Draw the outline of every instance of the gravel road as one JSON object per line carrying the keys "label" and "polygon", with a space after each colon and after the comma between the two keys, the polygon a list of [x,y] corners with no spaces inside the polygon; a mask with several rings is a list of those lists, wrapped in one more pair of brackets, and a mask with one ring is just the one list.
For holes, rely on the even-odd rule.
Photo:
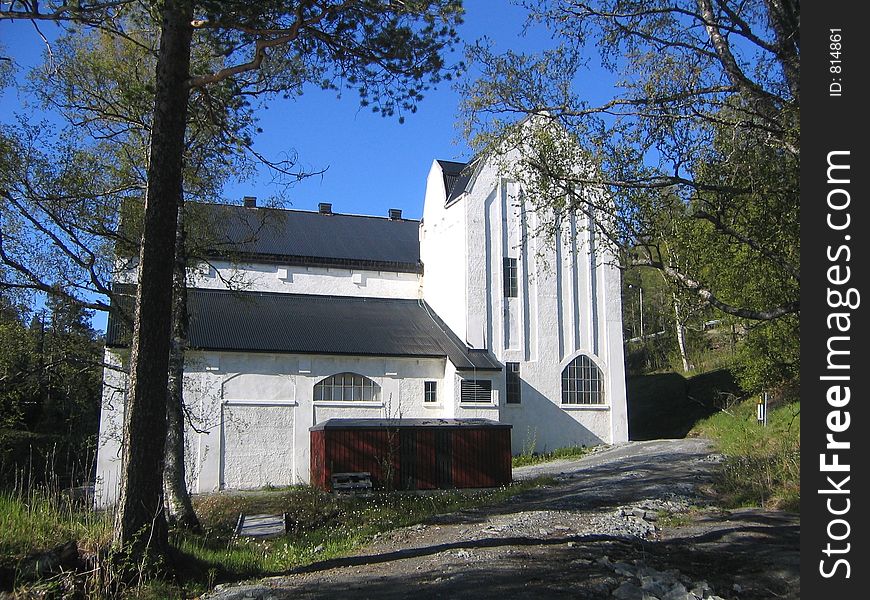
{"label": "gravel road", "polygon": [[756,509],[724,511],[712,507],[702,491],[722,458],[712,453],[706,439],[681,439],[632,442],[603,449],[583,458],[514,469],[514,480],[551,474],[556,484],[528,491],[499,505],[442,516],[423,524],[382,535],[356,555],[317,563],[256,583],[223,585],[203,598],[217,600],[315,598],[448,598],[503,599],[507,597],[642,600],[758,600],[772,598],[799,599],[799,516]]}

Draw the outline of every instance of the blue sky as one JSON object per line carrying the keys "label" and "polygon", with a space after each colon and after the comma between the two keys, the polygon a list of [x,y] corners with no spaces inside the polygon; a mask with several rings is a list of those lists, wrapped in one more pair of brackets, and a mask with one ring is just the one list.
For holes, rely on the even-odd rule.
{"label": "blue sky", "polygon": [[[389,208],[401,208],[407,218],[421,218],[426,175],[434,159],[465,160],[471,155],[456,126],[459,94],[448,81],[428,91],[416,114],[409,114],[402,125],[396,118],[385,118],[359,107],[356,93],[352,91],[337,99],[334,93],[312,88],[296,100],[275,100],[259,116],[263,132],[255,140],[254,148],[269,157],[295,152],[301,166],[310,171],[326,169],[325,173],[294,185],[286,195],[291,209],[316,210],[318,202],[331,202],[335,212],[359,214],[386,215]],[[472,43],[483,36],[489,37],[498,49],[539,49],[550,41],[539,32],[523,36],[525,10],[507,1],[467,0],[465,21],[458,31],[464,43]],[[0,22],[0,39],[10,55],[24,68],[39,61],[44,45],[29,21]],[[245,194],[265,198],[278,192],[264,168],[255,180],[226,186],[224,193],[226,200],[239,202]],[[14,90],[6,90],[0,100],[0,120],[10,122],[13,113],[21,108]],[[52,38],[53,24],[40,24],[44,33]],[[448,60],[462,60],[462,48],[458,47]]]}
{"label": "blue sky", "polygon": [[[293,186],[288,195],[292,208],[315,211],[319,202],[331,202],[335,212],[359,214],[386,215],[389,208],[401,208],[405,217],[420,218],[427,174],[434,159],[465,160],[471,154],[455,126],[460,96],[447,81],[437,89],[428,91],[416,114],[408,115],[403,125],[394,118],[385,118],[359,107],[355,91],[338,100],[331,93],[313,89],[297,100],[272,103],[270,109],[261,113],[261,125],[265,132],[255,140],[255,148],[267,153],[293,149],[298,153],[300,164],[310,170],[328,168],[323,177],[313,177]],[[466,18],[459,31],[464,41],[470,43],[486,34],[499,48],[534,47],[542,41],[540,35],[520,38],[525,18],[524,10],[506,2],[495,12],[491,1],[471,0],[466,3]],[[259,183],[228,187],[227,198],[239,198],[244,195],[266,196],[270,195],[269,177],[262,177]],[[459,47],[450,59],[458,61],[463,57]]]}

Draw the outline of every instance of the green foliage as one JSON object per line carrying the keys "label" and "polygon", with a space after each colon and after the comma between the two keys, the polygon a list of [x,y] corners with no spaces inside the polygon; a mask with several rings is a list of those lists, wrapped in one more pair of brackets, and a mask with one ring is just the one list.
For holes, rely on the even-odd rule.
{"label": "green foliage", "polygon": [[[554,0],[530,5],[530,25],[543,27],[553,35],[554,47],[539,54],[496,53],[486,43],[477,43],[468,52],[480,76],[462,88],[465,132],[475,149],[503,158],[504,173],[522,183],[524,198],[539,216],[543,233],[553,240],[570,219],[592,214],[597,247],[623,258],[626,266],[637,265],[661,272],[691,324],[692,314],[714,309],[717,319],[732,318],[745,342],[746,385],[757,385],[797,373],[799,294],[799,63],[799,4],[791,3],[778,9],[763,1],[711,3],[707,0]],[[593,105],[580,86],[592,50],[598,52],[603,67],[620,78],[610,99]],[[653,365],[661,363],[662,348],[649,348]],[[629,326],[638,324],[628,303]],[[756,322],[785,322],[757,327]]]}
{"label": "green foliage", "polygon": [[584,446],[572,446],[570,447],[559,448],[549,452],[538,453],[536,452],[521,453],[512,457],[512,467],[516,468],[519,467],[539,464],[566,459],[575,459],[580,458],[592,452],[592,448]]}
{"label": "green foliage", "polygon": [[105,293],[113,268],[113,246],[117,229],[118,203],[134,185],[106,165],[100,149],[84,149],[68,139],[53,137],[54,129],[43,123],[31,123],[22,118],[16,127],[0,126],[0,232],[2,236],[2,252],[0,256],[0,290],[29,290],[51,295],[60,294],[90,309],[103,309],[108,305],[93,294]]}
{"label": "green foliage", "polygon": [[756,396],[738,403],[698,424],[692,432],[714,440],[719,450],[725,454],[725,460],[715,482],[715,488],[726,507],[759,506],[798,511],[800,502],[800,401],[779,400],[782,404],[770,403],[767,427],[758,424],[756,416]]}
{"label": "green foliage", "polygon": [[[21,321],[18,310],[11,306],[0,305],[0,382],[0,428],[16,427],[25,420],[34,419],[32,413],[34,408],[28,401],[33,392],[33,380],[28,375],[34,352],[34,346],[27,329]],[[6,304],[4,296],[0,296],[0,303]]]}
{"label": "green foliage", "polygon": [[462,6],[460,0],[415,0],[401,3],[357,2],[302,2],[297,4],[279,0],[255,3],[236,0],[199,2],[197,17],[207,26],[198,32],[203,42],[228,65],[245,63],[251,60],[251,47],[258,41],[272,46],[260,69],[237,74],[232,80],[249,94],[281,95],[286,98],[302,94],[308,85],[341,94],[342,90],[356,90],[361,106],[385,117],[397,116],[401,123],[406,113],[416,112],[418,103],[429,88],[454,75],[458,68],[446,66],[445,55],[458,40],[455,28],[461,22]]}
{"label": "green foliage", "polygon": [[738,346],[736,361],[736,371],[742,386],[749,391],[771,390],[779,386],[785,381],[795,385],[800,379],[800,351],[799,318],[795,315],[774,321],[762,323],[752,326]]}
{"label": "green foliage", "polygon": [[90,480],[99,419],[101,384],[101,344],[90,324],[90,313],[60,297],[50,297],[44,310],[34,314],[28,327],[23,322],[28,313],[10,308],[0,311],[0,449],[0,487],[10,487],[15,481],[29,485],[57,480],[65,486],[81,484]]}
{"label": "green foliage", "polygon": [[28,554],[48,549],[75,539],[81,549],[93,551],[106,546],[111,536],[112,523],[106,514],[83,509],[67,502],[57,493],[42,488],[24,492],[0,492],[0,564],[10,566]]}

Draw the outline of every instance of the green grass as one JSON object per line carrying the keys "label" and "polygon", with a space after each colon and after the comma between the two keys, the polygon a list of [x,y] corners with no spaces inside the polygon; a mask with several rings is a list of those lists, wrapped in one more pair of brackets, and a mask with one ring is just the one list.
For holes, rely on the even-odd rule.
{"label": "green grass", "polygon": [[[195,560],[217,570],[218,577],[236,578],[253,574],[275,573],[316,561],[339,557],[347,554],[381,532],[421,523],[434,516],[497,503],[528,489],[545,483],[544,479],[498,488],[471,491],[447,490],[422,493],[384,492],[367,497],[339,498],[311,487],[300,487],[273,492],[215,494],[196,499],[196,507],[208,534],[204,536],[181,535],[177,541],[178,547]],[[292,532],[286,537],[263,541],[230,540],[230,534],[240,513],[287,513]]]}
{"label": "green grass", "polygon": [[111,537],[112,529],[111,519],[102,513],[80,510],[66,504],[56,496],[36,491],[27,494],[0,492],[0,563],[7,564],[11,561],[15,561],[32,552],[49,549],[75,539],[81,549],[95,549],[105,546]]}
{"label": "green grass", "polygon": [[691,510],[687,512],[678,512],[662,510],[657,513],[656,525],[660,527],[670,527],[674,528],[679,527],[683,527],[692,523],[693,519]]}
{"label": "green grass", "polygon": [[[338,498],[314,488],[303,486],[277,491],[212,494],[196,498],[195,505],[206,531],[205,535],[174,533],[172,543],[180,552],[176,563],[188,593],[200,593],[218,583],[278,574],[314,562],[346,556],[371,540],[376,534],[425,522],[434,516],[498,503],[521,492],[551,482],[546,477],[505,487],[474,491],[445,490],[422,493],[400,492],[381,492],[368,497]],[[231,534],[239,513],[287,513],[292,531],[286,536],[267,540],[233,539]]]}
{"label": "green grass", "polygon": [[769,409],[767,427],[760,425],[756,418],[756,398],[753,397],[716,414],[696,425],[691,433],[712,439],[726,458],[715,480],[715,489],[725,507],[758,506],[798,512],[800,499],[800,401],[788,402]]}
{"label": "green grass", "polygon": [[[175,581],[152,581],[146,586],[124,591],[123,598],[179,598],[197,595],[219,583],[272,575],[314,562],[347,555],[382,532],[424,522],[434,516],[497,503],[528,489],[549,483],[548,479],[542,478],[505,487],[482,490],[445,490],[422,493],[398,492],[373,494],[369,497],[339,498],[311,487],[301,486],[271,491],[218,493],[195,497],[195,507],[204,527],[203,535],[172,530],[170,540],[173,551],[170,562],[175,570]],[[47,550],[72,540],[91,552],[102,553],[108,550],[112,532],[112,519],[101,513],[73,508],[35,491],[26,497],[8,494],[0,496],[0,565],[11,578],[19,577],[18,567],[25,556]],[[262,513],[280,514],[287,512],[292,531],[285,536],[269,540],[237,539],[232,536],[239,513],[253,514]],[[99,597],[92,591],[105,589],[101,582],[88,581],[83,574],[78,581],[65,581],[61,590],[57,591],[58,582],[16,581],[17,589],[38,590],[50,584],[59,596],[88,589],[87,597]]]}
{"label": "green grass", "polygon": [[512,457],[512,467],[514,468],[544,463],[562,459],[573,459],[582,457],[588,454],[592,451],[592,447],[582,446],[574,446],[557,449],[550,452],[539,453],[529,452],[525,452]]}

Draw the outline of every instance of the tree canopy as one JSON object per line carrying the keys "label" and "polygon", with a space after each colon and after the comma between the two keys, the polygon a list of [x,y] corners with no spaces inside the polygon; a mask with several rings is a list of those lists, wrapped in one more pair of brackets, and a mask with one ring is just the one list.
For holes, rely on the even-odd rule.
{"label": "tree canopy", "polygon": [[[752,322],[759,341],[775,328],[781,347],[773,359],[770,346],[763,343],[772,371],[755,379],[756,384],[796,375],[799,303],[799,148],[800,66],[799,3],[786,0],[598,0],[556,0],[528,4],[531,24],[550,30],[556,47],[539,54],[497,53],[484,42],[474,46],[468,54],[481,75],[463,87],[465,132],[480,152],[518,152],[521,158],[508,174],[525,183],[526,200],[542,213],[551,232],[566,214],[579,211],[594,214],[599,238],[630,263],[659,269],[673,282],[724,313]],[[610,99],[594,104],[583,91],[593,72],[583,68],[595,58],[617,79]],[[529,134],[528,117],[545,124]]]}
{"label": "tree canopy", "polygon": [[[461,17],[459,0],[410,0],[386,3],[373,0],[223,1],[165,0],[161,2],[111,0],[70,4],[13,1],[0,3],[0,19],[50,20],[73,23],[128,40],[137,18],[154,25],[159,34],[154,59],[153,92],[143,119],[149,126],[141,242],[138,263],[138,287],[130,363],[130,382],[125,411],[122,486],[116,521],[116,542],[135,551],[163,555],[167,541],[162,499],[163,444],[166,436],[165,396],[167,387],[171,316],[171,296],[177,217],[184,195],[185,155],[192,95],[202,96],[202,105],[218,106],[212,93],[222,85],[233,86],[231,97],[266,94],[292,95],[308,82],[332,90],[356,89],[361,103],[386,116],[402,117],[415,109],[426,88],[450,73],[443,56],[456,40],[454,26]],[[197,50],[204,46],[213,60],[197,61]]]}

